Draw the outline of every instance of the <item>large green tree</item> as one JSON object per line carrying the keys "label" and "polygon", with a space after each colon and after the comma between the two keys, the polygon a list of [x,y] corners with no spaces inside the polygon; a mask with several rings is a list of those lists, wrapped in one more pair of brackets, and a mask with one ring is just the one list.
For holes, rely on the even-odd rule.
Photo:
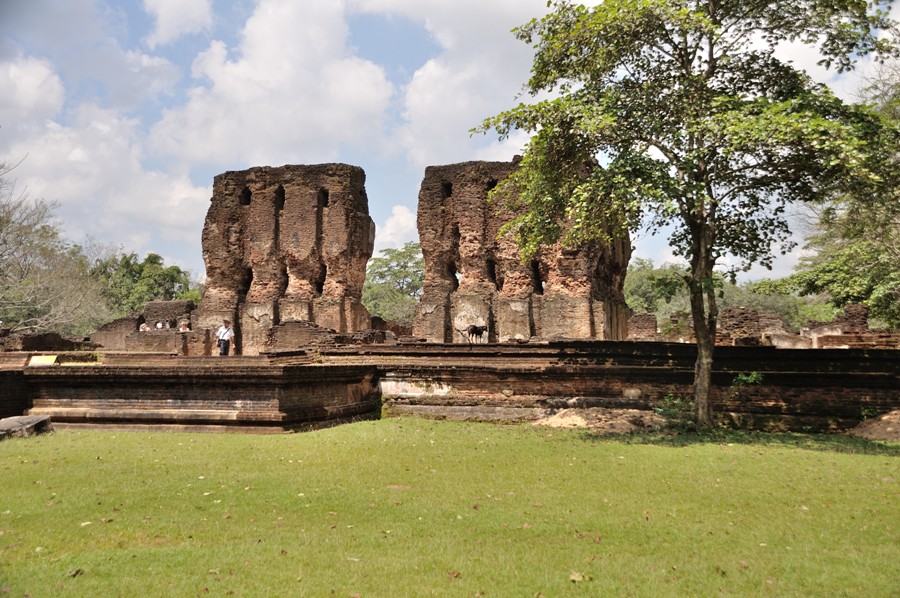
{"label": "large green tree", "polygon": [[134,252],[125,253],[118,250],[94,261],[91,271],[102,283],[107,300],[113,309],[121,316],[142,311],[145,303],[154,300],[188,299],[198,301],[199,295],[192,286],[189,273],[176,265],[166,266],[162,257],[154,253],[148,253],[142,261]]}
{"label": "large green tree", "polygon": [[[825,297],[818,295],[800,296],[788,289],[779,288],[780,281],[749,281],[737,284],[721,274],[715,273],[713,278],[720,307],[741,307],[755,309],[760,313],[778,316],[790,326],[800,328],[811,320],[822,321],[831,321],[840,311],[826,301]],[[690,299],[687,287],[682,283],[687,267],[683,264],[666,263],[656,267],[651,260],[639,258],[633,260],[629,265],[624,287],[626,302],[636,313],[647,312],[653,313],[663,328],[672,316],[680,316],[690,313]]]}
{"label": "large green tree", "polygon": [[865,303],[869,308],[871,317],[895,329],[900,329],[900,153],[897,140],[900,135],[900,62],[892,61],[880,66],[862,91],[863,100],[871,104],[884,119],[879,167],[879,184],[839,194],[816,208],[817,221],[814,232],[807,239],[807,247],[812,253],[802,260],[795,274],[771,285],[804,293],[827,293],[835,305],[843,306],[849,303]]}
{"label": "large green tree", "polygon": [[481,130],[496,130],[502,139],[516,129],[533,133],[520,167],[494,194],[517,199],[524,211],[512,226],[526,255],[562,237],[564,242],[598,240],[640,223],[655,231],[671,226],[670,246],[690,264],[684,280],[688,288],[698,350],[693,389],[698,422],[712,424],[709,400],[718,310],[713,272],[726,256],[745,267],[753,263],[771,264],[773,246],[789,247],[790,231],[784,215],[785,202],[821,199],[848,183],[871,184],[878,176],[869,169],[869,141],[877,132],[880,120],[864,109],[846,105],[776,53],[777,46],[788,41],[818,47],[825,65],[847,71],[859,55],[890,50],[890,43],[877,33],[891,24],[880,8],[890,6],[890,0],[796,0],[781,2],[754,0],[607,0],[592,8],[556,0],[550,13],[515,30],[515,36],[536,48],[527,94],[551,98],[521,105],[483,122]]}
{"label": "large green tree", "polygon": [[408,325],[412,323],[417,299],[421,294],[424,275],[423,257],[419,243],[409,241],[400,248],[388,248],[380,251],[380,256],[372,258],[367,267],[365,284],[363,290],[362,301],[372,315],[380,317],[384,320]]}

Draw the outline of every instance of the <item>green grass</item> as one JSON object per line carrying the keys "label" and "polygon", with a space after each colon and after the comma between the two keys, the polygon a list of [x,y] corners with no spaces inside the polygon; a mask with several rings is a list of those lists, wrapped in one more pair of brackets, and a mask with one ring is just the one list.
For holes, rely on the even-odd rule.
{"label": "green grass", "polygon": [[82,431],[0,442],[0,595],[17,596],[304,596],[591,596],[896,596],[900,587],[900,541],[898,531],[900,461],[896,445],[807,437],[730,434],[725,440],[682,436],[680,447],[646,437],[643,441],[593,438],[578,431],[391,418],[308,433],[278,436]]}

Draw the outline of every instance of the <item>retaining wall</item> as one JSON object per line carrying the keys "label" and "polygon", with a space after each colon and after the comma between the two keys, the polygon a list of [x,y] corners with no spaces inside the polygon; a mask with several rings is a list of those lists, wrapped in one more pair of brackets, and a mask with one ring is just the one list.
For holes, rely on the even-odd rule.
{"label": "retaining wall", "polygon": [[[596,406],[651,409],[668,397],[690,397],[696,347],[689,344],[631,342],[569,341],[537,344],[434,345],[421,343],[321,348],[314,361],[301,350],[249,357],[206,358],[153,354],[105,354],[102,362],[26,367],[27,357],[4,356],[0,375],[0,408],[8,415],[45,414],[61,425],[107,424],[201,426],[215,428],[285,430],[316,423],[343,421],[358,417],[377,417],[383,406],[385,414],[416,414],[438,417],[513,420],[539,418],[565,406]],[[849,428],[865,418],[900,408],[900,361],[896,350],[846,349],[796,350],[767,347],[718,347],[713,378],[712,407],[720,419],[743,427],[808,431]]]}

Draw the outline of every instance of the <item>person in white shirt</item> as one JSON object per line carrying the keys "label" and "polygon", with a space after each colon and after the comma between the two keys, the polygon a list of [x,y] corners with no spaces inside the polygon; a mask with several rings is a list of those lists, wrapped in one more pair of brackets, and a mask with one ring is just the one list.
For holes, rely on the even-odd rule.
{"label": "person in white shirt", "polygon": [[234,332],[231,326],[231,322],[227,319],[225,319],[222,326],[220,326],[216,333],[216,338],[218,339],[219,353],[220,356],[227,356],[229,353],[229,347],[234,336]]}

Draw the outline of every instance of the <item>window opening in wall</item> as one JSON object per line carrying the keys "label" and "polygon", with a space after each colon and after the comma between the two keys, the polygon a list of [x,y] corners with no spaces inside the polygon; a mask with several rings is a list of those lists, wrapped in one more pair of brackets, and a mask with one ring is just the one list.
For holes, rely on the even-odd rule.
{"label": "window opening in wall", "polygon": [[320,268],[319,274],[318,278],[314,281],[316,297],[320,297],[324,290],[324,286],[327,276],[327,265],[322,264]]}
{"label": "window opening in wall", "polygon": [[455,291],[459,288],[459,284],[462,277],[460,273],[457,270],[456,265],[453,261],[449,261],[447,265],[447,271],[448,277],[451,281],[453,285],[453,291]]}
{"label": "window opening in wall", "polygon": [[530,265],[533,290],[534,294],[542,295],[544,291],[544,282],[542,279],[540,269],[540,264],[538,260],[532,260]]}
{"label": "window opening in wall", "polygon": [[245,206],[249,206],[251,202],[251,192],[248,187],[244,187],[241,192],[239,201],[240,205]]}
{"label": "window opening in wall", "polygon": [[329,198],[328,191],[322,187],[318,192],[317,199],[315,227],[315,242],[317,250],[321,256],[321,251],[323,235],[324,208],[328,206]]}
{"label": "window opening in wall", "polygon": [[240,284],[237,293],[238,303],[241,304],[245,302],[248,293],[253,281],[253,272],[251,268],[244,268],[241,273]]}
{"label": "window opening in wall", "polygon": [[443,182],[441,185],[442,198],[445,199],[449,198],[452,194],[453,190],[453,186],[452,182]]}
{"label": "window opening in wall", "polygon": [[494,189],[497,185],[499,181],[492,179],[488,182],[487,186],[487,190],[490,191]]}
{"label": "window opening in wall", "polygon": [[283,211],[285,204],[285,191],[283,186],[279,185],[275,192],[275,206],[277,212]]}
{"label": "window opening in wall", "polygon": [[494,284],[497,291],[502,290],[503,283],[502,279],[498,279],[496,271],[496,264],[494,260],[489,258],[486,263],[486,273],[488,280]]}

